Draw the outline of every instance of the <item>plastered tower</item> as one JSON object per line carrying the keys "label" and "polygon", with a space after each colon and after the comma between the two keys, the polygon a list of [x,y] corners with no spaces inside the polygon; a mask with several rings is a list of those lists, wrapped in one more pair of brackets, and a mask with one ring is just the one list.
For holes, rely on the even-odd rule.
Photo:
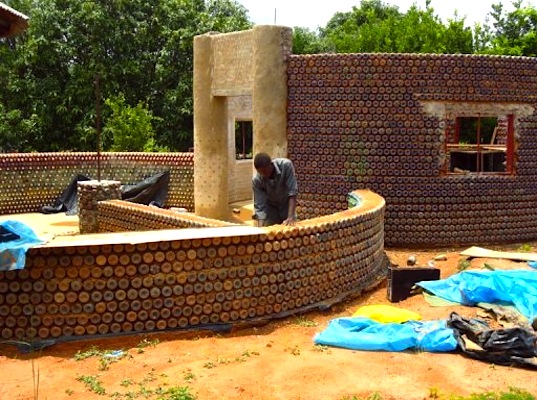
{"label": "plastered tower", "polygon": [[250,96],[252,100],[253,142],[253,152],[265,151],[275,157],[287,156],[287,80],[286,67],[292,44],[292,31],[289,27],[275,26],[257,26],[251,30],[229,34],[219,34],[209,33],[194,38],[194,190],[195,214],[210,218],[227,219],[229,210],[229,177],[230,154],[229,149],[231,136],[228,131],[228,98],[238,96]]}

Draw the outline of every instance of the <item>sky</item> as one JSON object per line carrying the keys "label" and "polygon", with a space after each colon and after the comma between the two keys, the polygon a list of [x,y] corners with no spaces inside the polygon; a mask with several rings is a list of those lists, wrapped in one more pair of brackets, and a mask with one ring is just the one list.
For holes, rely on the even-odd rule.
{"label": "sky", "polygon": [[[314,31],[319,27],[325,27],[327,23],[336,12],[350,12],[353,6],[359,6],[361,0],[236,0],[249,11],[248,15],[254,24],[281,25],[292,27],[298,26],[308,28]],[[492,10],[491,5],[497,3],[502,3],[506,11],[512,10],[512,0],[431,0],[431,5],[444,22],[453,17],[455,10],[460,17],[466,17],[467,26],[473,26],[475,22],[483,23],[487,14]],[[406,12],[411,5],[416,3],[421,9],[425,9],[426,0],[383,0],[383,3],[397,6],[401,12]],[[523,0],[523,5],[536,6],[537,0]]]}

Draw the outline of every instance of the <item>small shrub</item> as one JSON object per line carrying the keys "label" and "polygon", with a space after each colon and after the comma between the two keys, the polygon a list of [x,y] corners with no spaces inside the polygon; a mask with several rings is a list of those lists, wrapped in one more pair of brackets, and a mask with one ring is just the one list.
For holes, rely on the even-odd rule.
{"label": "small shrub", "polygon": [[295,321],[296,325],[298,325],[304,327],[314,327],[318,325],[316,322],[309,319],[308,319],[302,315],[298,315],[300,316],[297,316]]}
{"label": "small shrub", "polygon": [[161,397],[158,397],[158,400],[196,400],[196,396],[191,393],[189,387],[173,387],[168,389],[163,393]]}
{"label": "small shrub", "polygon": [[106,393],[105,389],[102,385],[101,381],[99,380],[97,376],[93,375],[89,376],[90,375],[83,375],[78,377],[77,378],[78,381],[83,382],[86,387],[89,390],[99,395],[103,395]]}

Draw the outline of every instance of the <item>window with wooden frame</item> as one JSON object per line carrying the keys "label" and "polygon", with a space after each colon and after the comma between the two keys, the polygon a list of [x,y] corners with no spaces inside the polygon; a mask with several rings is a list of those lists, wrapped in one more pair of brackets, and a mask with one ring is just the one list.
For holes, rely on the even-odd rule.
{"label": "window with wooden frame", "polygon": [[515,135],[514,128],[514,114],[507,115],[493,115],[457,116],[453,118],[446,118],[446,139],[445,152],[446,156],[445,173],[450,174],[514,174]]}
{"label": "window with wooden frame", "polygon": [[236,160],[251,159],[253,158],[253,122],[246,120],[235,120],[235,146]]}

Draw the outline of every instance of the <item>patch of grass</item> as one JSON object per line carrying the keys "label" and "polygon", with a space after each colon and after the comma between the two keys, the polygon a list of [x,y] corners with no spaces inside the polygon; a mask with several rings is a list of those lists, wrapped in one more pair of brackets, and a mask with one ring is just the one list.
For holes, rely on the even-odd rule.
{"label": "patch of grass", "polygon": [[208,362],[204,364],[204,368],[211,369],[216,367],[216,364],[212,362]]}
{"label": "patch of grass", "polygon": [[495,271],[496,269],[493,265],[486,263],[484,263],[484,269],[491,270],[491,271]]}
{"label": "patch of grass", "polygon": [[103,395],[107,392],[106,391],[98,377],[94,375],[82,375],[76,378],[76,379],[81,382],[85,385],[87,389],[99,395]]}
{"label": "patch of grass", "polygon": [[301,352],[297,344],[293,347],[289,347],[284,350],[291,352],[290,353],[293,355],[297,356],[301,354]]}
{"label": "patch of grass", "polygon": [[146,388],[144,384],[139,384],[139,392],[138,390],[137,394],[145,398],[149,398],[150,396],[154,394],[154,392],[152,389]]}
{"label": "patch of grass", "polygon": [[379,393],[375,392],[368,396],[366,400],[382,400],[382,396]]}
{"label": "patch of grass", "polygon": [[[442,395],[438,388],[429,388],[429,395],[424,399],[429,400],[537,400],[535,396],[524,390],[512,387],[510,387],[507,392],[487,392],[479,394],[472,394],[469,396],[460,396],[452,395],[450,396]],[[355,395],[345,396],[339,400],[382,400],[381,393],[375,392],[366,397],[359,397]]]}
{"label": "patch of grass", "polygon": [[536,400],[536,397],[527,391],[512,387],[510,387],[507,392],[488,392],[480,394],[473,394],[466,397],[456,396],[448,398],[451,400]]}
{"label": "patch of grass", "polygon": [[248,358],[255,355],[259,355],[259,352],[255,351],[245,350],[241,355],[234,360],[240,362],[245,362]]}
{"label": "patch of grass", "polygon": [[295,324],[302,327],[314,327],[318,325],[315,321],[308,319],[304,316],[302,315],[298,315],[295,320]]}
{"label": "patch of grass", "polygon": [[155,375],[155,368],[152,368],[150,372],[148,372],[146,376],[142,379],[142,384],[143,384],[154,381],[158,378]]}
{"label": "patch of grass", "polygon": [[146,337],[141,340],[136,347],[137,347],[138,351],[138,354],[140,354],[144,353],[144,349],[148,347],[154,347],[161,342],[157,339],[150,339]]}
{"label": "patch of grass", "polygon": [[84,351],[85,352],[77,351],[77,352],[74,357],[73,357],[75,361],[79,361],[92,357],[101,356],[103,353],[103,351],[98,349],[99,348],[95,346],[91,346],[88,350]]}
{"label": "patch of grass", "polygon": [[130,378],[126,378],[122,380],[120,384],[122,386],[127,387],[133,384],[134,383]]}
{"label": "patch of grass", "polygon": [[228,358],[218,358],[217,361],[218,364],[228,364],[232,362],[232,360]]}
{"label": "patch of grass", "polygon": [[331,348],[328,346],[322,345],[318,345],[318,344],[313,346],[313,350],[319,352],[324,353],[331,354]]}
{"label": "patch of grass", "polygon": [[221,365],[230,364],[234,362],[246,362],[248,358],[254,355],[259,355],[259,352],[255,351],[245,350],[240,356],[233,358],[218,357],[214,362],[210,361],[204,364],[204,368],[210,369],[214,368],[218,365]]}
{"label": "patch of grass", "polygon": [[185,373],[184,371],[183,379],[188,383],[192,382],[196,377],[195,374],[190,371],[186,371]]}
{"label": "patch of grass", "polygon": [[529,244],[521,244],[517,249],[518,252],[531,252],[532,250],[532,246]]}
{"label": "patch of grass", "polygon": [[187,387],[172,387],[163,392],[161,396],[157,400],[196,400],[196,396],[189,391],[191,390]]}
{"label": "patch of grass", "polygon": [[467,270],[470,266],[471,264],[469,260],[467,259],[462,259],[458,261],[457,269],[459,272],[462,271]]}
{"label": "patch of grass", "polygon": [[243,357],[252,357],[250,356],[254,355],[258,356],[260,354],[259,352],[254,350],[255,351],[245,350],[242,354]]}
{"label": "patch of grass", "polygon": [[382,400],[382,396],[377,392],[375,392],[364,398],[360,398],[356,396],[346,396],[341,399],[342,400]]}
{"label": "patch of grass", "polygon": [[100,357],[99,362],[99,366],[98,370],[105,371],[109,369],[109,365],[113,363],[118,361],[123,358],[129,356],[127,352],[119,351],[105,351]]}
{"label": "patch of grass", "polygon": [[140,348],[150,347],[154,347],[160,343],[160,340],[158,339],[150,339],[146,337],[147,338],[144,338],[138,343],[137,347]]}
{"label": "patch of grass", "polygon": [[438,389],[439,388],[429,388],[429,394],[428,399],[439,399],[440,397],[440,393]]}
{"label": "patch of grass", "polygon": [[77,361],[79,361],[93,357],[99,357],[99,370],[104,371],[108,370],[110,364],[116,362],[121,359],[130,355],[122,350],[99,350],[97,346],[93,346],[84,352],[78,351],[73,358]]}

